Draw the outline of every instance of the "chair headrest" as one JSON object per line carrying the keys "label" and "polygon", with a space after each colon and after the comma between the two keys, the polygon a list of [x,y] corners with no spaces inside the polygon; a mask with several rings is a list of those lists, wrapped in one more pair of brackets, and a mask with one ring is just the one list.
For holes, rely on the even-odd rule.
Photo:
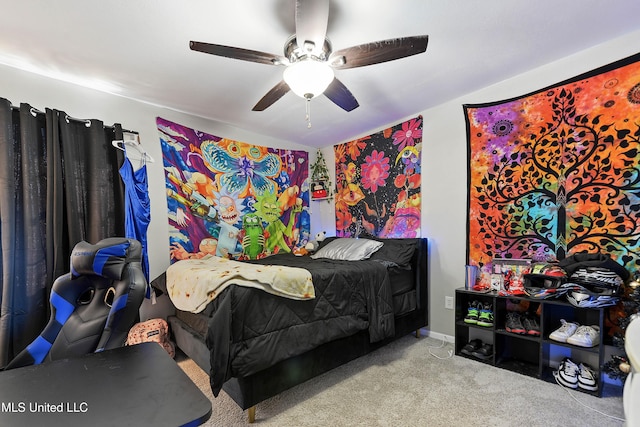
{"label": "chair headrest", "polygon": [[123,271],[127,263],[141,260],[141,243],[135,239],[123,238],[108,238],[102,240],[95,244],[91,244],[85,241],[78,242],[71,253],[70,261],[72,278],[76,278],[83,275],[98,275],[113,280],[121,280]]}

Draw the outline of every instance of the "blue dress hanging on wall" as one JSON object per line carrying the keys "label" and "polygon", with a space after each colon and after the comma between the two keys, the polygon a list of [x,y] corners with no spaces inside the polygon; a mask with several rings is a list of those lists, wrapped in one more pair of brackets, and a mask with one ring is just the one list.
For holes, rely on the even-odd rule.
{"label": "blue dress hanging on wall", "polygon": [[[145,162],[139,169],[135,170],[129,159],[125,154],[125,159],[119,171],[125,186],[125,237],[129,238],[133,238],[141,242],[142,246],[142,256],[141,265],[148,284],[150,280],[149,275],[148,247],[147,242],[147,231],[150,221],[150,202],[148,190],[147,170]],[[147,290],[147,297],[151,296],[149,287]]]}

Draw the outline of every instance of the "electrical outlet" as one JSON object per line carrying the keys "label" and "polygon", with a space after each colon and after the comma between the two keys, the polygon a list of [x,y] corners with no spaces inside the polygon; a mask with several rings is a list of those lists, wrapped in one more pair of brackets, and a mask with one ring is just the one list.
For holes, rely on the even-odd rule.
{"label": "electrical outlet", "polygon": [[453,297],[449,296],[445,296],[445,308],[448,309],[454,309],[454,301]]}

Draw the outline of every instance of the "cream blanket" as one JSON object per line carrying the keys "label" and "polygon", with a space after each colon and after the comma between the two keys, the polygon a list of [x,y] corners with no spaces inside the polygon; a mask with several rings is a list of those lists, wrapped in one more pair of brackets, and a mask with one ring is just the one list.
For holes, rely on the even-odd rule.
{"label": "cream blanket", "polygon": [[260,265],[240,262],[214,256],[204,258],[181,260],[171,265],[166,272],[167,288],[168,294],[175,307],[183,311],[199,313],[227,287],[232,284],[261,289],[272,294],[293,299],[310,299],[315,298],[315,291],[313,286],[311,273],[306,269],[274,265]]}

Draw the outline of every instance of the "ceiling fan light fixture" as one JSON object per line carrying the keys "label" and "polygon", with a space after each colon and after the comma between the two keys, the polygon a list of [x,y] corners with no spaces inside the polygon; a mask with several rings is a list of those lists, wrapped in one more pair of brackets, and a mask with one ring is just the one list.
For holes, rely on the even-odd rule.
{"label": "ceiling fan light fixture", "polygon": [[283,75],[284,80],[292,91],[297,95],[303,98],[309,99],[317,96],[323,93],[334,78],[334,72],[327,62],[320,61],[308,58],[294,62],[285,69]]}

